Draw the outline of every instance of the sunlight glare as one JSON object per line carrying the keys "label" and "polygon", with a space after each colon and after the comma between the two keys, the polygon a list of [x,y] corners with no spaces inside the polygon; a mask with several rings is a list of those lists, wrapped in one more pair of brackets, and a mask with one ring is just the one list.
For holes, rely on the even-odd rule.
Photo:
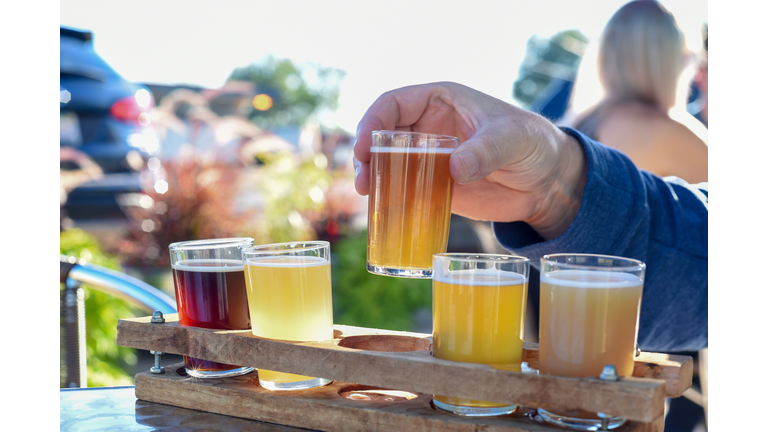
{"label": "sunlight glare", "polygon": [[256,110],[262,111],[266,111],[270,109],[273,105],[273,100],[269,95],[263,94],[259,94],[254,97],[252,102],[253,106]]}

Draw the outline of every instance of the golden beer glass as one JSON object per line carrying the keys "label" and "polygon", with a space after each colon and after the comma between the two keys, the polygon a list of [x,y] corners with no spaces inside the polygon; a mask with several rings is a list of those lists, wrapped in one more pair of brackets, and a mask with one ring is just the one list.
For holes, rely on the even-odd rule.
{"label": "golden beer glass", "polygon": [[[521,372],[525,309],[529,269],[528,258],[507,255],[446,253],[433,255],[433,356],[441,359],[471,363],[487,364],[500,369]],[[509,414],[517,409],[518,405],[454,397],[433,395],[433,406],[439,410],[465,416],[493,416]]]}
{"label": "golden beer glass", "polygon": [[[620,377],[632,376],[636,351],[636,344],[645,269],[645,263],[633,259],[601,255],[583,254],[552,254],[541,257],[540,299],[539,372],[543,374],[571,377],[599,377],[605,366],[613,365]],[[548,422],[578,430],[600,430],[604,423],[609,430],[621,426],[627,420],[604,413],[592,413],[580,411],[555,413],[539,408],[538,413]]]}
{"label": "golden beer glass", "polygon": [[[243,256],[248,302],[251,318],[252,333],[256,336],[273,339],[304,342],[309,341],[323,341],[333,339],[333,323],[330,254],[330,244],[325,241],[293,242],[255,246],[244,251]],[[260,386],[272,390],[299,390],[313,388],[328,384],[332,380],[282,372],[259,369],[258,374]]]}
{"label": "golden beer glass", "polygon": [[432,277],[432,255],[446,252],[450,222],[453,182],[449,170],[449,158],[459,143],[457,137],[402,131],[373,131],[372,136],[370,179],[370,194],[368,202],[368,223],[367,268],[370,273],[400,277],[427,278]]}

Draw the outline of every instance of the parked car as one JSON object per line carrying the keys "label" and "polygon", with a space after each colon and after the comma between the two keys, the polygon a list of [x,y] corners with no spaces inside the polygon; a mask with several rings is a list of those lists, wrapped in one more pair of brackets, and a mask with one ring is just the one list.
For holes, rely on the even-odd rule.
{"label": "parked car", "polygon": [[149,113],[154,107],[154,98],[146,86],[126,81],[94,51],[92,32],[60,26],[60,84],[61,146],[71,146],[88,155],[106,173],[139,171],[150,155],[157,150],[158,142],[151,129]]}
{"label": "parked car", "polygon": [[[116,219],[125,219],[124,207],[134,202],[141,191],[139,177],[147,162],[158,149],[158,140],[152,129],[150,114],[155,105],[153,95],[146,86],[128,81],[117,72],[94,50],[92,31],[60,26],[60,130],[62,197],[61,203],[62,219],[79,226],[88,221],[107,222],[111,227]],[[85,161],[90,169],[84,169]]]}

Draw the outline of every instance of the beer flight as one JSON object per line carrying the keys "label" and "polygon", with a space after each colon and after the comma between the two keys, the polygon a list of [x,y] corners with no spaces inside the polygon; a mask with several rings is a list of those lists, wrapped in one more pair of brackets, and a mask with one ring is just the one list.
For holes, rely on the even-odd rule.
{"label": "beer flight", "polygon": [[[528,258],[510,255],[446,253],[453,183],[447,166],[451,153],[460,145],[456,137],[401,131],[374,131],[373,136],[368,222],[367,268],[370,273],[389,276],[432,279],[433,338],[432,355],[445,360],[484,364],[506,370],[521,372],[525,309],[530,263]],[[255,245],[251,237],[178,242],[169,245],[180,325],[227,330],[249,330],[258,337],[301,342],[333,340],[333,325],[330,250],[329,242],[313,241]],[[597,377],[608,364],[615,366],[619,376],[632,376],[645,264],[634,259],[588,254],[554,254],[541,257],[539,373],[570,377]],[[517,405],[433,395],[433,406],[440,411],[467,416],[497,416],[515,412]],[[260,386],[275,391],[312,389],[332,382],[327,379],[259,369],[258,376]],[[199,378],[221,378],[251,373],[254,369],[184,356],[186,374]],[[539,414],[549,422],[574,429],[591,430],[602,423],[603,414],[578,412],[553,413],[539,408]],[[609,417],[610,429],[623,425],[623,418]]]}

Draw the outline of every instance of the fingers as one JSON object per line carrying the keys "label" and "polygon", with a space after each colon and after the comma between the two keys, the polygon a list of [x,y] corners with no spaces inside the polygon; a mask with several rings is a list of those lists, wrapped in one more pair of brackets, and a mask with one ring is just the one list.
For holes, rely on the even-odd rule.
{"label": "fingers", "polygon": [[[354,154],[356,159],[364,164],[370,161],[371,133],[376,130],[415,130],[414,126],[423,116],[434,99],[447,92],[445,88],[439,84],[426,84],[422,85],[410,86],[390,91],[381,95],[368,109],[359,123],[356,131],[357,141],[354,147]],[[442,133],[432,129],[431,133]]]}
{"label": "fingers", "polygon": [[353,156],[353,163],[355,170],[355,176],[354,183],[356,191],[361,195],[364,196],[369,194],[370,182],[370,163],[363,164],[355,158]]}
{"label": "fingers", "polygon": [[412,130],[414,125],[421,118],[435,94],[444,91],[435,85],[419,85],[406,87],[390,91],[380,96],[368,109],[359,123],[356,132],[356,142],[353,148],[353,162],[355,169],[355,188],[359,194],[366,196],[369,192],[369,174],[370,148],[372,144],[372,132],[376,130]]}

